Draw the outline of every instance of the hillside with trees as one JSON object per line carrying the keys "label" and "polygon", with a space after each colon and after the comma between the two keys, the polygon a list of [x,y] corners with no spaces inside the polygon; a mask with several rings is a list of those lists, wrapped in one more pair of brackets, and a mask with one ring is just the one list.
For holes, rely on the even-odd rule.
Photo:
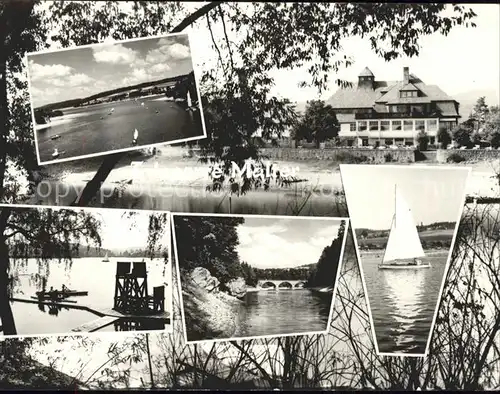
{"label": "hillside with trees", "polygon": [[345,221],[342,221],[337,236],[330,245],[325,247],[316,265],[316,267],[311,270],[307,283],[307,287],[333,287],[341,261],[341,253],[344,240],[345,226]]}
{"label": "hillside with trees", "polygon": [[134,90],[138,90],[161,84],[180,82],[188,78],[192,78],[191,74],[182,75],[163,79],[157,81],[147,82],[105,91],[84,98],[80,98],[53,103],[36,108],[35,111],[51,111],[62,108],[81,106],[92,101],[109,96]]}

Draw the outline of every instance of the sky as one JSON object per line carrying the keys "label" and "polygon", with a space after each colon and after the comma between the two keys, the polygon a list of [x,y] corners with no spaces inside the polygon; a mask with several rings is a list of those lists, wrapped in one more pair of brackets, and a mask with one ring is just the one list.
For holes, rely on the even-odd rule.
{"label": "sky", "polygon": [[[101,236],[102,244],[100,248],[114,250],[122,250],[132,248],[147,248],[149,216],[152,212],[144,211],[137,211],[133,218],[123,217],[123,214],[129,211],[112,209],[103,209],[97,211],[93,210],[88,212],[97,216],[101,223]],[[169,227],[167,223],[167,229],[164,233],[163,237],[160,241],[163,247],[168,247]]]}
{"label": "sky", "polygon": [[[276,71],[272,73],[276,83],[272,93],[300,102],[319,98],[327,100],[337,89],[334,83],[336,78],[356,82],[360,72],[368,66],[378,80],[402,80],[404,67],[408,66],[411,72],[428,84],[437,84],[449,95],[478,90],[495,90],[498,104],[500,93],[500,6],[496,4],[466,4],[466,6],[472,8],[477,15],[475,19],[476,28],[459,26],[453,28],[447,37],[438,33],[424,37],[420,41],[420,54],[414,58],[403,58],[388,62],[374,54],[367,40],[359,38],[345,38],[342,42],[344,54],[352,56],[355,62],[352,66],[339,70],[339,74],[331,73],[330,78],[330,88],[320,96],[315,88],[301,88],[297,86],[304,78],[305,71],[301,69]],[[211,39],[205,28],[189,28],[192,39],[191,46],[196,67],[200,67],[205,62],[207,67],[214,67],[215,53],[206,49],[211,47]]]}
{"label": "sky", "polygon": [[332,241],[336,238],[341,221],[337,219],[315,219],[307,218],[289,219],[279,218],[245,217],[245,223],[239,226],[237,230],[240,243],[237,249],[241,260],[256,268],[291,268],[316,263],[325,247],[330,245]]}
{"label": "sky", "polygon": [[32,99],[35,107],[50,103],[88,96],[108,90],[162,79],[185,74],[193,71],[188,35],[184,34],[115,43],[108,43],[51,52],[28,55],[29,75]]}
{"label": "sky", "polygon": [[462,207],[468,172],[467,168],[453,167],[444,168],[423,166],[391,166],[369,165],[341,165],[341,176],[352,226],[355,230],[360,228],[379,229],[389,229],[394,212],[394,200],[395,184],[411,210],[416,224],[431,224],[437,222],[456,222],[459,216],[459,211]]}

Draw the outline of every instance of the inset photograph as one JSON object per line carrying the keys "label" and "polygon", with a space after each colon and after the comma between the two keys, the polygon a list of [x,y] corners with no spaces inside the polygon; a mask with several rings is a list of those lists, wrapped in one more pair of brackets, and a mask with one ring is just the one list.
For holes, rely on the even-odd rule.
{"label": "inset photograph", "polygon": [[299,335],[326,332],[329,326],[337,276],[340,271],[348,224],[348,219],[336,218],[225,215],[175,214],[172,218],[175,253],[181,288],[181,306],[187,342],[199,342],[213,340],[226,340],[276,336]]}
{"label": "inset photograph", "polygon": [[466,181],[471,169],[452,167],[421,167],[366,165],[340,165],[347,205],[356,240],[358,257],[371,317],[378,354],[390,355],[422,356],[426,354],[460,219],[464,204]]}
{"label": "inset photograph", "polygon": [[199,94],[199,88],[195,76],[188,35],[184,33],[156,37],[89,45],[69,49],[31,53],[27,55],[28,75],[37,156],[39,164],[46,164],[103,155],[113,152],[134,150],[140,148],[151,148],[155,144],[191,141],[206,137],[206,133]]}
{"label": "inset photograph", "polygon": [[171,331],[172,299],[172,277],[170,253],[170,223],[169,213],[95,209],[66,209],[25,206],[4,206],[0,206],[0,222],[2,234],[0,284],[0,335],[7,337],[19,336],[69,335],[107,332],[154,331]]}

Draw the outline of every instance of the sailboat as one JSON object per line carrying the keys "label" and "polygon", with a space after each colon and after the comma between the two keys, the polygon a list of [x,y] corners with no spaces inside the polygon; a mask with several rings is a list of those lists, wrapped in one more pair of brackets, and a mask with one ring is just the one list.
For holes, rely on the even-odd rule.
{"label": "sailboat", "polygon": [[109,262],[110,260],[109,259],[108,254],[107,252],[105,256],[102,261],[103,262]]}
{"label": "sailboat", "polygon": [[379,265],[379,269],[411,269],[430,268],[431,264],[421,261],[425,256],[411,211],[402,195],[395,185],[395,210],[392,221],[391,227],[387,244],[381,264]]}
{"label": "sailboat", "polygon": [[187,93],[187,104],[188,108],[192,107],[192,101],[191,96],[189,90]]}
{"label": "sailboat", "polygon": [[136,128],[133,135],[133,139],[132,144],[135,145],[137,144],[138,135],[139,133],[137,129]]}

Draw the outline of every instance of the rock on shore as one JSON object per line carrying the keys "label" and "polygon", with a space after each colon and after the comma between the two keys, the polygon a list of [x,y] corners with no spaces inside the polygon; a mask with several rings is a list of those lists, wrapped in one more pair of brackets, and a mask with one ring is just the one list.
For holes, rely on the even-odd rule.
{"label": "rock on shore", "polygon": [[194,269],[184,281],[183,286],[183,304],[186,323],[187,339],[191,341],[203,340],[219,338],[229,338],[236,332],[239,309],[241,305],[241,301],[230,295],[220,291],[218,279],[211,276],[210,272],[204,268],[199,267]]}

